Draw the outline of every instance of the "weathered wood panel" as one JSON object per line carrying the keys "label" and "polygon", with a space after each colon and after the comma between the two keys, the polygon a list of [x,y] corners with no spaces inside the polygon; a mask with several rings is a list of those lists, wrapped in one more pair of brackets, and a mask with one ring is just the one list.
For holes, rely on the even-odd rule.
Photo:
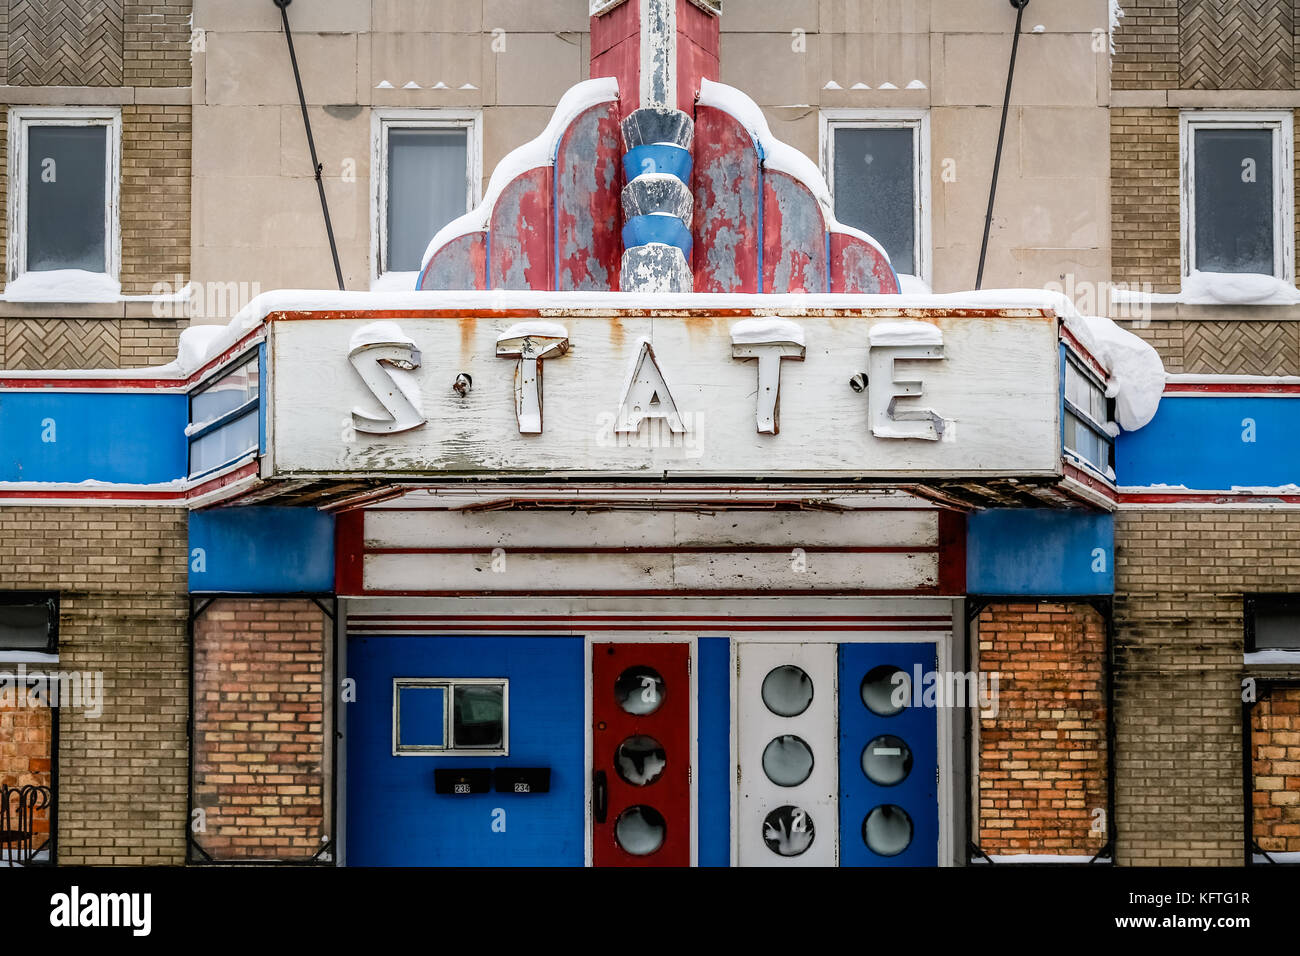
{"label": "weathered wood panel", "polygon": [[891,294],[900,292],[895,274],[887,259],[873,246],[854,236],[841,233],[832,233],[830,237],[831,249],[831,292],[849,294]]}
{"label": "weathered wood panel", "polygon": [[[874,381],[860,393],[849,380],[870,368],[868,331],[901,320],[897,313],[804,316],[797,321],[807,343],[805,360],[781,362],[780,434],[758,434],[755,422],[757,363],[732,358],[734,317],[710,315],[630,315],[591,310],[567,317],[558,309],[545,317],[564,324],[571,348],[544,362],[544,433],[519,434],[514,387],[516,361],[496,357],[496,338],[520,319],[518,315],[412,318],[387,313],[370,317],[395,321],[421,355],[418,369],[392,373],[418,400],[425,424],[397,434],[369,435],[352,429],[354,408],[373,415],[383,410],[349,361],[353,335],[370,321],[352,318],[276,320],[272,334],[272,408],[276,476],[329,475],[437,476],[450,475],[536,476],[579,475],[660,480],[669,475],[725,476],[741,479],[799,477],[1053,476],[1060,473],[1057,319],[1039,312],[958,314],[922,313],[942,336],[942,358],[897,361],[894,378],[921,381],[923,393],[897,399],[898,413],[932,410],[945,422],[940,441],[873,435],[871,406],[889,399],[890,382]],[[681,423],[677,432],[664,419],[650,417],[633,433],[616,432],[624,394],[644,342],[649,342]],[[473,388],[462,398],[451,386],[462,371],[473,377]]]}
{"label": "weathered wood panel", "polygon": [[827,268],[827,232],[821,208],[812,192],[802,183],[785,173],[768,169],[763,176],[763,291],[770,293],[823,293],[828,291]]}
{"label": "weathered wood panel", "polygon": [[487,550],[473,554],[367,554],[362,565],[364,591],[512,593],[534,593],[552,591],[781,591],[907,591],[937,588],[939,563],[935,553],[807,553],[797,571],[791,554],[736,551],[713,553],[497,553]]}
{"label": "weathered wood panel", "polygon": [[477,232],[457,237],[438,250],[430,260],[419,280],[418,288],[426,290],[482,290],[486,288],[487,270],[487,233]]}
{"label": "weathered wood panel", "polygon": [[364,512],[364,544],[367,549],[536,548],[570,547],[582,542],[603,548],[737,547],[764,546],[787,548],[844,547],[897,547],[934,548],[938,541],[938,511],[898,509],[841,513],[795,512],[728,512],[708,514],[689,512],[530,512],[495,512],[405,511],[393,509]]}

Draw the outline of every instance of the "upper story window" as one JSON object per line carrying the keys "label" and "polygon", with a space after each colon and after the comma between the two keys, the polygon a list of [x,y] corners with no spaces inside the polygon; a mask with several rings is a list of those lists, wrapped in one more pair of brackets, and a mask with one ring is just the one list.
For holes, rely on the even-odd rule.
{"label": "upper story window", "polygon": [[1248,595],[1245,600],[1245,618],[1246,632],[1245,649],[1247,653],[1274,651],[1294,652],[1300,657],[1300,594],[1275,594],[1271,595]]}
{"label": "upper story window", "polygon": [[883,245],[896,272],[930,281],[929,244],[929,114],[920,110],[825,110],[822,114],[822,168],[833,195],[835,216],[841,223],[863,230]]}
{"label": "upper story window", "polygon": [[[79,270],[116,280],[119,260],[118,192],[121,119],[119,110],[85,107],[22,107],[9,110],[9,230],[8,278],[11,283],[24,275],[61,270]],[[70,282],[70,297],[78,290]]]}
{"label": "upper story window", "polygon": [[[429,241],[445,224],[469,211],[478,200],[481,171],[481,123],[478,111],[418,110],[392,110],[375,112],[373,161],[375,190],[373,207],[372,248],[375,276],[417,273]],[[393,276],[398,287],[414,288],[414,275]]]}
{"label": "upper story window", "polygon": [[1294,221],[1292,173],[1293,123],[1290,111],[1194,111],[1181,113],[1183,237],[1183,276],[1198,272],[1264,274],[1289,282],[1294,280]]}
{"label": "upper story window", "polygon": [[0,657],[7,652],[55,653],[57,646],[57,630],[58,616],[57,599],[51,594],[32,592],[0,592]]}

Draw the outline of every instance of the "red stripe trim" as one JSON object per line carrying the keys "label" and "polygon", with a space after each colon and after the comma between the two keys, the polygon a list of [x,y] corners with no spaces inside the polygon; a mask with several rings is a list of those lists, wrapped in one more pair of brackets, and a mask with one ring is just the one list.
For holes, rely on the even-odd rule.
{"label": "red stripe trim", "polygon": [[[429,625],[348,625],[349,632],[381,633],[386,632],[427,632],[431,630],[476,631],[546,631],[558,629],[556,624],[520,624],[513,621],[503,623],[455,625],[444,628],[436,628]],[[777,630],[796,631],[844,631],[847,627],[816,624],[744,625],[729,624],[724,627],[712,628],[718,630],[752,632]],[[951,629],[951,620],[946,620],[943,626],[925,625],[870,625],[854,627],[854,631],[887,632],[932,632]],[[602,624],[594,627],[590,626],[581,629],[596,630],[662,631],[668,629],[663,624]]]}
{"label": "red stripe trim", "polygon": [[[514,619],[514,615],[502,613],[424,615],[394,612],[385,614],[349,614],[347,620],[377,623],[388,621],[467,622],[495,621],[502,619]],[[873,622],[927,622],[936,623],[951,622],[949,616],[921,615],[817,615],[817,621],[848,623]],[[787,619],[780,616],[758,615],[689,615],[657,614],[648,616],[657,621],[690,622],[749,622],[778,621]],[[529,615],[528,620],[542,622],[615,622],[647,619],[647,615],[635,613],[624,615],[611,614],[601,615],[560,614],[552,615]]]}
{"label": "red stripe trim", "polygon": [[[815,307],[801,311],[797,306],[777,305],[750,309],[705,307],[691,308],[633,308],[593,304],[567,308],[570,314],[623,317],[695,316],[721,318],[756,316],[767,317],[786,307],[790,313],[816,317],[842,317],[887,318],[912,315],[916,311],[887,306],[848,308]],[[548,305],[537,308],[409,309],[405,310],[375,309],[342,310],[332,309],[310,310],[281,310],[269,313],[265,321],[343,320],[381,317],[391,319],[447,318],[451,319],[553,317],[557,306]],[[967,309],[936,308],[920,310],[937,318],[982,319],[1002,317],[1014,312],[1021,317],[1052,319],[1059,318],[1053,309],[1009,307],[1001,308]]]}
{"label": "red stripe trim", "polygon": [[[874,553],[889,554],[935,553],[941,550],[936,546],[808,546],[744,545],[689,546],[655,546],[591,547],[540,547],[508,546],[503,548],[513,554],[654,554],[700,553],[770,553],[789,554],[795,550],[820,554],[870,554]],[[473,547],[421,548],[367,548],[364,552],[368,555],[458,554],[477,555],[490,554],[495,548],[491,546]]]}
{"label": "red stripe trim", "polygon": [[1101,364],[1063,322],[1061,330],[1062,339],[1068,343],[1079,358],[1084,359],[1086,363],[1092,366],[1092,370],[1104,381],[1108,380],[1109,374]]}
{"label": "red stripe trim", "polygon": [[1118,498],[1121,504],[1156,504],[1193,503],[1226,504],[1256,502],[1300,504],[1300,494],[1280,494],[1276,495],[1249,493],[1163,493],[1125,493]]}
{"label": "red stripe trim", "polygon": [[344,593],[340,589],[339,596],[365,597],[370,596],[397,597],[467,597],[480,598],[503,597],[732,597],[815,597],[848,596],[879,597],[921,595],[938,597],[941,593],[936,585],[922,588],[908,589],[856,589],[786,590],[716,589],[708,590],[662,589],[594,590],[589,589],[545,590],[534,589],[517,591],[505,590],[367,590]]}
{"label": "red stripe trim", "polygon": [[1251,394],[1266,395],[1277,394],[1300,395],[1300,383],[1201,383],[1167,382],[1164,391],[1164,395],[1196,395]]}
{"label": "red stripe trim", "polygon": [[1074,480],[1094,491],[1113,501],[1118,501],[1118,496],[1114,485],[1092,473],[1076,466],[1064,460],[1063,465],[1063,472],[1065,476]]}
{"label": "red stripe trim", "polygon": [[48,378],[22,378],[0,375],[0,390],[39,390],[56,388],[78,390],[128,389],[145,390],[180,390],[198,381],[209,371],[231,360],[238,354],[247,349],[264,330],[258,326],[194,372],[184,378],[158,379],[134,378],[130,379]]}

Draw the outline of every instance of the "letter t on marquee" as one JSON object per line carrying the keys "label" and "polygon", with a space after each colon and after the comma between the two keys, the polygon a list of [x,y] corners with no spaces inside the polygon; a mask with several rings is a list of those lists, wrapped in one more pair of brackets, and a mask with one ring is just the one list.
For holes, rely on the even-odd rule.
{"label": "letter t on marquee", "polygon": [[542,360],[564,354],[569,350],[568,332],[563,326],[552,323],[521,323],[511,327],[498,336],[496,350],[497,357],[518,359],[515,376],[515,389],[518,429],[521,434],[539,434],[543,431],[542,418]]}
{"label": "letter t on marquee", "polygon": [[731,330],[733,359],[758,359],[758,384],[756,414],[757,431],[761,434],[777,434],[779,430],[779,395],[781,364],[783,358],[803,361],[806,352],[802,328],[793,321],[766,319],[746,319],[734,325]]}

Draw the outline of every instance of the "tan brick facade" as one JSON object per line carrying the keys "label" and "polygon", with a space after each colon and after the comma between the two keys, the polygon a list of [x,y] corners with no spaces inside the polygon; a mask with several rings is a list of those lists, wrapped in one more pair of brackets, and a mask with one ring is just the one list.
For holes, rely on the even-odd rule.
{"label": "tan brick facade", "polygon": [[176,276],[188,277],[190,260],[190,202],[191,108],[187,106],[151,106],[124,106],[122,118],[121,201],[120,224],[122,240],[121,286],[123,295],[156,293],[155,283],[166,282],[170,292]]}
{"label": "tan brick facade", "polygon": [[207,855],[217,860],[306,860],[321,850],[330,825],[329,739],[326,686],[331,620],[313,601],[301,600],[218,599],[195,620],[195,722],[194,807],[203,813],[203,830],[192,837]]}
{"label": "tan brick facade", "polygon": [[1118,90],[1176,89],[1179,82],[1179,0],[1131,0],[1122,4],[1125,15],[1115,36],[1115,54],[1112,60],[1112,88]]}
{"label": "tan brick facade", "polygon": [[1123,326],[1150,343],[1157,349],[1168,373],[1284,375],[1300,375],[1300,324],[1295,321],[1215,320],[1159,320],[1143,322],[1120,322]]}
{"label": "tan brick facade", "polygon": [[983,675],[999,674],[997,716],[980,717],[978,747],[978,805],[975,842],[984,853],[994,856],[1020,854],[1094,856],[1106,845],[1108,805],[1105,620],[1091,605],[1025,603],[991,605],[982,611],[977,622],[979,672]]}
{"label": "tan brick facade", "polygon": [[1300,685],[1273,687],[1260,696],[1251,713],[1251,754],[1253,780],[1252,809],[1253,837],[1259,848],[1267,852],[1300,852]]}
{"label": "tan brick facade", "polygon": [[1277,511],[1171,511],[1120,511],[1116,522],[1115,699],[1118,862],[1135,865],[1240,864],[1245,812],[1242,788],[1241,707],[1244,638],[1242,593],[1300,592],[1300,514]]}
{"label": "tan brick facade", "polygon": [[51,508],[0,507],[0,589],[58,591],[60,603],[59,668],[64,671],[100,672],[103,676],[103,712],[97,719],[76,708],[61,708],[58,770],[58,862],[69,864],[176,864],[183,860],[187,787],[186,517],[183,509]]}
{"label": "tan brick facade", "polygon": [[1112,278],[1116,283],[1151,284],[1150,291],[1162,293],[1179,292],[1181,271],[1179,148],[1179,111],[1174,109],[1111,107],[1112,214]]}

